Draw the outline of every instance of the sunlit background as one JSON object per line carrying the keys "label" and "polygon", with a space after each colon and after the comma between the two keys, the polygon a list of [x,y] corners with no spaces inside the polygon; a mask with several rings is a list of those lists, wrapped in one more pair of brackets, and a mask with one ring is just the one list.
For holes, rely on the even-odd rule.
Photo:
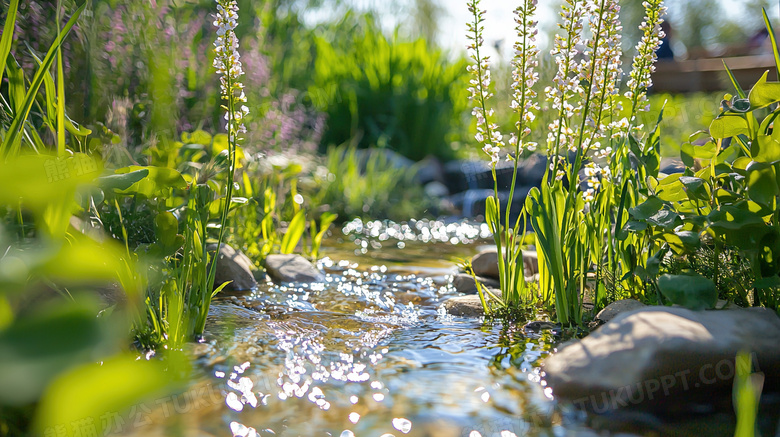
{"label": "sunlit background", "polygon": [[[760,14],[753,13],[763,7],[767,9],[770,17],[780,17],[779,3],[769,0],[673,0],[665,2],[669,10],[668,17],[677,38],[673,46],[676,53],[685,56],[688,47],[703,46],[716,51],[726,46],[744,41],[764,27]],[[342,9],[332,7],[334,3],[360,10],[376,12],[382,19],[382,23],[388,31],[398,27],[402,33],[412,36],[433,36],[440,45],[456,52],[465,50],[467,42],[465,35],[466,24],[470,19],[465,0],[398,0],[389,2],[378,0],[338,0],[327,2],[309,0],[307,18],[311,24],[326,18],[333,19]],[[481,5],[487,11],[485,30],[486,42],[501,48],[504,56],[509,56],[514,33],[513,11],[519,2],[504,0],[482,0]],[[539,9],[539,22],[544,31],[540,36],[540,42],[544,45],[550,40],[549,36],[555,32],[556,14],[560,1],[541,1]],[[633,42],[638,34],[635,30],[641,17],[641,0],[625,1],[622,6],[627,39]],[[308,0],[298,0],[300,7]],[[322,8],[316,7],[316,3],[324,3]]]}

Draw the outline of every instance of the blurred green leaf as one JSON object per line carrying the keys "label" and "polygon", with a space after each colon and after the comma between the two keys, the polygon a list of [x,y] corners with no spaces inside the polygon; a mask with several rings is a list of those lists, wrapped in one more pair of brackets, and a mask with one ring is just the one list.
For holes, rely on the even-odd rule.
{"label": "blurred green leaf", "polygon": [[97,183],[99,187],[105,190],[125,190],[129,188],[137,182],[143,179],[149,175],[149,169],[142,169],[127,173],[104,176],[97,179]]}
{"label": "blurred green leaf", "polygon": [[673,303],[694,310],[702,310],[714,307],[717,302],[718,293],[715,285],[713,281],[698,274],[692,274],[676,275],[664,274],[658,280],[658,286],[662,294]]}
{"label": "blurred green leaf", "polygon": [[78,207],[75,197],[77,189],[90,183],[100,171],[100,164],[87,155],[77,154],[71,157],[59,158],[49,155],[25,155],[13,158],[6,162],[0,162],[0,187],[7,187],[0,190],[0,204],[13,208],[23,207],[33,213],[42,229],[56,236],[61,236],[66,230],[70,216]]}
{"label": "blurred green leaf", "polygon": [[173,387],[172,378],[173,369],[166,373],[166,364],[159,360],[146,361],[129,354],[122,354],[98,363],[90,363],[68,371],[55,380],[47,390],[40,404],[36,417],[36,430],[42,435],[46,430],[75,423],[94,423],[98,436],[112,430],[114,424],[113,420],[105,420],[105,417],[122,413],[144,401],[151,402],[170,393]]}
{"label": "blurred green leaf", "polygon": [[124,190],[118,190],[123,194],[140,194],[150,198],[160,196],[166,197],[170,190],[182,190],[186,188],[187,184],[182,176],[179,172],[172,168],[148,166],[147,167],[137,166],[130,166],[115,170],[115,174],[127,174],[141,170],[148,170],[148,175]]}
{"label": "blurred green leaf", "polygon": [[0,333],[0,403],[7,405],[24,405],[39,399],[46,388],[55,377],[75,365],[99,360],[113,352],[117,338],[113,336],[122,331],[108,328],[106,319],[100,319],[96,317],[99,308],[96,304],[87,302],[61,302],[40,310],[26,317],[20,318]]}
{"label": "blurred green leaf", "polygon": [[[199,129],[191,133],[183,132],[181,136],[183,143],[198,144],[206,146],[210,145],[212,142],[212,136],[208,132]],[[223,134],[225,137],[227,136]],[[216,144],[216,137],[215,142]]]}

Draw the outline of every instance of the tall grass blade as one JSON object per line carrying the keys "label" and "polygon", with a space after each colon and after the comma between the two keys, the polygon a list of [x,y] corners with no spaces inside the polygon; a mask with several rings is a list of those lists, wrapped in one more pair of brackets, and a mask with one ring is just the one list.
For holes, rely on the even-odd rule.
{"label": "tall grass blade", "polygon": [[737,81],[733,73],[723,59],[723,65],[733,86],[741,99],[747,99],[747,95]]}
{"label": "tall grass blade", "polygon": [[774,56],[778,79],[780,82],[780,51],[778,51],[778,47],[776,37],[773,28],[766,12],[766,8],[762,8],[762,12],[764,21],[767,29],[769,33],[769,37],[771,42],[772,47],[772,51]]}
{"label": "tall grass blade", "polygon": [[3,29],[2,39],[0,37],[0,80],[3,77],[7,59],[10,53],[12,38],[14,31],[17,14],[18,10],[19,0],[11,0]]}
{"label": "tall grass blade", "polygon": [[[65,155],[65,103],[63,62],[61,44],[57,45],[57,84],[56,88],[57,100],[57,110],[56,114],[57,118],[57,155],[61,157]],[[58,40],[61,40],[62,34],[60,26],[61,20],[62,1],[58,0],[56,5],[57,9],[56,13],[58,36]]]}
{"label": "tall grass blade", "polygon": [[39,89],[43,83],[45,75],[53,63],[56,53],[63,41],[77,21],[86,6],[86,1],[82,6],[77,9],[63,28],[60,34],[51,46],[44,59],[41,66],[36,72],[28,90],[26,96],[22,110],[16,114],[12,122],[0,147],[0,157],[14,156],[17,153],[21,145],[21,138],[20,136],[23,126],[32,107]]}

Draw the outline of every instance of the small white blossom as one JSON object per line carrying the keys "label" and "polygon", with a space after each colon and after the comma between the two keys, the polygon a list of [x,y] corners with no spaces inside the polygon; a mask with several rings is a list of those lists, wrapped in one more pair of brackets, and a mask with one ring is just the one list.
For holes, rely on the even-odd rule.
{"label": "small white blossom", "polygon": [[[222,99],[227,101],[226,128],[231,136],[235,136],[240,133],[245,133],[246,129],[243,120],[249,113],[248,107],[240,104],[246,102],[246,96],[243,90],[244,86],[239,79],[244,73],[242,64],[240,60],[239,45],[238,39],[235,33],[238,17],[238,6],[234,0],[217,0],[217,12],[213,24],[217,29],[217,38],[214,43],[215,56],[213,65],[220,76],[221,94]],[[233,108],[232,113],[229,108]]]}

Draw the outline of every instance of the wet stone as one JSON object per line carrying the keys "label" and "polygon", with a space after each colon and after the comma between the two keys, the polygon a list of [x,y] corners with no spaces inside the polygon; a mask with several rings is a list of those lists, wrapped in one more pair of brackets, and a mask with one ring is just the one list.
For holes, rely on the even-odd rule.
{"label": "wet stone", "polygon": [[300,255],[289,254],[291,255],[269,255],[266,259],[266,270],[269,276],[276,282],[298,282],[303,283],[320,282],[325,280],[325,275],[321,272],[310,262]]}
{"label": "wet stone", "polygon": [[[473,277],[467,274],[458,274],[453,277],[452,284],[455,289],[460,293],[469,294],[474,294],[478,293],[478,289]],[[478,277],[478,281],[483,285],[492,289],[499,289],[500,285],[499,281],[490,278]]]}
{"label": "wet stone", "polygon": [[[232,291],[242,291],[254,289],[257,285],[253,273],[255,269],[254,265],[250,259],[241,251],[234,248],[226,244],[222,244],[218,255],[214,284],[215,288],[226,282],[231,281],[223,290]],[[210,250],[217,249],[215,244]]]}
{"label": "wet stone", "polygon": [[448,313],[455,316],[470,317],[480,317],[484,316],[484,310],[478,295],[467,295],[463,296],[458,296],[451,298],[444,302],[444,307]]}
{"label": "wet stone", "polygon": [[[479,276],[496,279],[499,279],[498,257],[496,249],[489,249],[479,253],[473,257],[471,262],[474,272]],[[538,262],[537,253],[532,251],[523,251],[524,275],[528,277],[532,276],[538,272]]]}
{"label": "wet stone", "polygon": [[596,319],[601,322],[607,322],[613,319],[620,314],[626,312],[644,308],[646,305],[639,301],[634,299],[622,299],[624,300],[619,300],[608,305],[596,315]]}

